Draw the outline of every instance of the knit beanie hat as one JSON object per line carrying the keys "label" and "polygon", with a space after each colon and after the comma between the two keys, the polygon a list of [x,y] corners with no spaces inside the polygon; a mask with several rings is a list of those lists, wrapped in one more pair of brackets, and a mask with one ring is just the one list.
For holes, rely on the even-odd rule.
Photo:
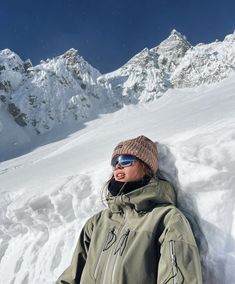
{"label": "knit beanie hat", "polygon": [[154,142],[152,141],[148,138],[142,135],[136,138],[124,141],[119,143],[115,148],[112,155],[112,159],[117,156],[120,155],[126,154],[127,155],[132,155],[136,157],[142,161],[149,166],[149,167],[153,172],[155,174],[158,168],[157,152],[157,148]]}

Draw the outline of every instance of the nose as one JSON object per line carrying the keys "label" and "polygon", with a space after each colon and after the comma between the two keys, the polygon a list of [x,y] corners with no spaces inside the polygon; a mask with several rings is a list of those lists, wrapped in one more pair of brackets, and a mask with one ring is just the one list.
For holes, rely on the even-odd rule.
{"label": "nose", "polygon": [[124,167],[120,166],[122,165],[118,163],[116,164],[114,169],[122,169]]}

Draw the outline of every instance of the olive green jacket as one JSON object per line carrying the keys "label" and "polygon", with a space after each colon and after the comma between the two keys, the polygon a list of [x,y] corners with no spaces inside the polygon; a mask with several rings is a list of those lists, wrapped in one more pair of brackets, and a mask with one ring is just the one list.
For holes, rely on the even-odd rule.
{"label": "olive green jacket", "polygon": [[187,220],[184,216],[175,206],[175,193],[171,186],[168,182],[157,179],[152,179],[150,183],[127,194],[114,197],[110,195],[107,200],[109,208],[105,209],[88,220],[81,233],[72,260],[71,264],[59,278],[57,284],[67,283],[72,284],[91,284],[95,283],[102,284],[164,284],[168,283],[177,284],[181,283],[194,284],[202,284],[200,258],[194,237],[189,224]]}

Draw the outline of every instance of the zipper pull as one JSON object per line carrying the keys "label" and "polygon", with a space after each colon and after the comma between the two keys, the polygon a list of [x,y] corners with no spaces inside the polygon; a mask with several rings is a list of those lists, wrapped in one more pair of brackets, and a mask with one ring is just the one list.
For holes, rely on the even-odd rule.
{"label": "zipper pull", "polygon": [[172,266],[173,280],[173,284],[177,284],[178,282],[177,277],[176,279],[178,272],[177,263],[176,259],[175,250],[175,245],[173,240],[172,239],[169,243],[170,247],[170,254]]}
{"label": "zipper pull", "polygon": [[104,244],[103,251],[105,251],[109,249],[116,241],[117,237],[115,233],[115,228],[114,228],[110,231],[109,231],[106,239]]}

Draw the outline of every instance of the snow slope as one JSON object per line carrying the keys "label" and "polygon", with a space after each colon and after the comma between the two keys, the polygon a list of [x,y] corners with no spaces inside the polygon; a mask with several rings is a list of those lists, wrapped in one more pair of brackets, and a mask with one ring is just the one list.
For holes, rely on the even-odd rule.
{"label": "snow slope", "polygon": [[[169,90],[158,100],[145,104],[129,105],[114,113],[102,115],[97,119],[85,124],[81,130],[60,137],[65,129],[56,130],[41,137],[40,141],[34,141],[34,150],[26,154],[0,164],[0,280],[0,284],[52,284],[69,263],[81,227],[87,218],[103,208],[100,198],[100,190],[110,174],[111,169],[109,163],[112,151],[117,142],[142,134],[158,142],[160,165],[162,174],[173,182],[178,192],[180,206],[198,216],[202,233],[196,227],[196,234],[201,240],[203,263],[207,264],[204,270],[204,284],[235,283],[234,271],[235,267],[235,196],[234,192],[235,172],[235,74],[219,83],[209,86],[201,86],[189,89]],[[9,124],[9,132],[15,131],[15,126]],[[24,133],[18,133],[24,139]]]}

